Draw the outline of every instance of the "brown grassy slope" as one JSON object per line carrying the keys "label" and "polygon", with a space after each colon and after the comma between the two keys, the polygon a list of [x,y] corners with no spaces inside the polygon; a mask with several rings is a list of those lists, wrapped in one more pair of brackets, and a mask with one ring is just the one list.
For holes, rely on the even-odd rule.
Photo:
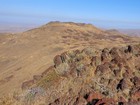
{"label": "brown grassy slope", "polygon": [[139,42],[139,38],[130,37],[121,35],[113,35],[109,33],[103,31],[89,24],[83,24],[68,22],[64,23],[58,22],[52,22],[50,23],[45,25],[41,27],[21,33],[13,35],[9,35],[4,38],[0,35],[0,42],[1,40],[0,47],[0,91],[1,95],[9,93],[13,91],[17,91],[21,86],[22,82],[29,80],[33,77],[33,75],[39,74],[46,70],[49,66],[53,64],[52,60],[54,56],[68,50],[81,49],[88,46],[89,47],[102,48],[106,47],[119,46],[123,46],[127,44],[133,43],[137,43]]}

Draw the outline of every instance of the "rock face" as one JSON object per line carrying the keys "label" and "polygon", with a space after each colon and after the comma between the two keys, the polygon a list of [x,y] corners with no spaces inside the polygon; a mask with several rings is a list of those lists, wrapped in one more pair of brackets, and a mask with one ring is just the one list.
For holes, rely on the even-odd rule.
{"label": "rock face", "polygon": [[[140,45],[136,45],[130,46],[131,45],[121,48],[112,48],[110,49],[106,48],[102,50],[98,50],[90,48],[86,48],[83,50],[79,50],[68,52],[66,52],[60,55],[57,55],[54,59],[54,67],[50,67],[49,73],[44,73],[47,74],[42,76],[44,77],[38,76],[34,76],[34,79],[36,79],[36,86],[39,86],[45,89],[47,95],[45,104],[48,105],[133,105],[132,103],[136,104],[139,103],[140,99],[140,68],[139,64],[140,60]],[[23,82],[23,87],[27,87],[26,84],[28,85],[26,81],[24,84]]]}

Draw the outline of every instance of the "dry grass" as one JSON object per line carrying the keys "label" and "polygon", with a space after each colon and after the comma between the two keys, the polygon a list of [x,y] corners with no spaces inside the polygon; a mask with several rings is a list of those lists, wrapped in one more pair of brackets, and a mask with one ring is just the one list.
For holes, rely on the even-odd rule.
{"label": "dry grass", "polygon": [[48,76],[46,76],[42,79],[40,80],[42,81],[37,82],[37,86],[38,86],[42,87],[46,89],[46,88],[50,88],[48,87],[54,84],[54,82],[57,82],[60,78],[60,77],[53,69],[52,71],[48,71],[50,72],[46,75]]}
{"label": "dry grass", "polygon": [[4,95],[1,99],[0,97],[0,105],[45,105],[45,99],[46,93],[44,89],[39,87],[35,87],[37,88],[33,88],[29,90],[24,91],[21,93],[15,93],[5,96]]}

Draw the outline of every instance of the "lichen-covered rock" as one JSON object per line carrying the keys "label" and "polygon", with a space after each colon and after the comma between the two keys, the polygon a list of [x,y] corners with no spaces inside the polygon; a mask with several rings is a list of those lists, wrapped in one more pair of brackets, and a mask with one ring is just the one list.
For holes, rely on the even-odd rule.
{"label": "lichen-covered rock", "polygon": [[132,95],[132,100],[136,101],[140,101],[140,90],[135,91]]}
{"label": "lichen-covered rock", "polygon": [[95,72],[95,74],[99,76],[106,75],[108,74],[109,76],[109,72],[111,72],[110,68],[109,67],[109,63],[104,63],[104,64],[97,66],[97,68]]}
{"label": "lichen-covered rock", "polygon": [[70,72],[70,67],[68,63],[62,63],[58,66],[57,66],[56,70],[55,68],[56,73],[62,76],[65,76],[69,74]]}
{"label": "lichen-covered rock", "polygon": [[59,55],[58,55],[54,57],[54,61],[55,67],[59,66],[62,62],[61,56]]}
{"label": "lichen-covered rock", "polygon": [[105,48],[106,49],[103,49],[101,56],[102,63],[103,62],[109,62],[111,59],[111,57],[109,53],[109,49]]}
{"label": "lichen-covered rock", "polygon": [[134,76],[131,80],[134,84],[136,87],[140,87],[140,77],[135,76],[135,78]]}
{"label": "lichen-covered rock", "polygon": [[103,105],[101,104],[106,105],[115,105],[116,103],[116,101],[112,98],[103,98],[99,100],[95,105]]}
{"label": "lichen-covered rock", "polygon": [[91,56],[91,57],[96,55],[96,53],[94,49],[89,47],[82,50],[82,53],[83,51],[86,55]]}
{"label": "lichen-covered rock", "polygon": [[97,56],[93,56],[91,60],[91,65],[95,67],[101,64],[101,58]]}
{"label": "lichen-covered rock", "polygon": [[26,89],[30,88],[30,86],[31,86],[36,82],[34,80],[31,80],[23,82],[21,87],[23,90]]}
{"label": "lichen-covered rock", "polygon": [[36,82],[37,81],[41,79],[43,77],[40,75],[34,75],[33,78]]}
{"label": "lichen-covered rock", "polygon": [[102,99],[103,97],[104,96],[100,93],[94,92],[90,92],[92,93],[89,93],[87,100],[88,103],[92,103],[92,100],[97,99]]}

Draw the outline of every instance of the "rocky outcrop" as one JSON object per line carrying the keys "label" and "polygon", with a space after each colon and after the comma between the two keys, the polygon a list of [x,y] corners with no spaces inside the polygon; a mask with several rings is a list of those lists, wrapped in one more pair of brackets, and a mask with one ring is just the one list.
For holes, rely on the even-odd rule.
{"label": "rocky outcrop", "polygon": [[[106,48],[102,50],[100,50],[89,48],[84,49],[80,51],[80,50],[73,51],[69,52],[66,52],[60,55],[57,55],[54,59],[54,66],[48,69],[53,73],[45,73],[45,76],[41,75],[44,77],[38,76],[34,76],[34,79],[39,82],[35,82],[37,86],[40,86],[46,89],[46,94],[47,92],[48,96],[46,96],[47,103],[45,104],[54,105],[66,105],[64,104],[73,105],[132,105],[132,103],[139,103],[140,99],[140,68],[139,64],[140,60],[140,45],[136,45],[130,46],[129,44],[129,46],[121,48]],[[28,83],[23,83],[24,86]]]}

